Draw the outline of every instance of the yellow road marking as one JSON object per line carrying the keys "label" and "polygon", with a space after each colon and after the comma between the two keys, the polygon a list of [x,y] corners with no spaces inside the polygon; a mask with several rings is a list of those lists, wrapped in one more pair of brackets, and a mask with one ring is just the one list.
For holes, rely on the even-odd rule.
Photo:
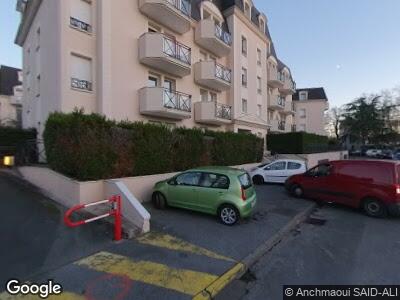
{"label": "yellow road marking", "polygon": [[217,276],[210,274],[188,270],[171,268],[165,265],[147,261],[135,261],[127,257],[106,252],[99,252],[99,253],[83,259],[75,263],[76,265],[84,266],[97,271],[126,276],[132,280],[137,281],[177,291],[191,296],[195,295],[208,286],[217,279]]}
{"label": "yellow road marking", "polygon": [[[37,295],[11,295],[6,292],[4,292],[0,294],[0,299],[3,300],[43,300]],[[63,292],[62,294],[58,295],[51,295],[47,298],[45,299],[56,300],[83,300],[86,298],[80,295],[68,292]]]}
{"label": "yellow road marking", "polygon": [[183,240],[177,238],[170,235],[151,232],[145,235],[140,237],[137,239],[140,243],[158,247],[179,251],[191,253],[199,255],[205,256],[216,259],[233,262],[235,261],[231,258],[223,256],[209,250],[189,243]]}
{"label": "yellow road marking", "polygon": [[212,299],[225,287],[233,280],[235,279],[238,273],[242,272],[245,268],[244,264],[240,263],[238,263],[232,268],[220,277],[218,278],[213,282],[204,290],[196,295],[196,296],[191,299],[196,300],[205,300]]}

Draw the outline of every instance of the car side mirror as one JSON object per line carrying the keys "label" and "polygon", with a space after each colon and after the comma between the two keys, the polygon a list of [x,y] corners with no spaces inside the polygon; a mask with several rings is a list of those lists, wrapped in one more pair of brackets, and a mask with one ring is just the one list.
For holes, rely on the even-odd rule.
{"label": "car side mirror", "polygon": [[176,186],[177,184],[176,179],[174,178],[168,181],[169,186],[170,185]]}

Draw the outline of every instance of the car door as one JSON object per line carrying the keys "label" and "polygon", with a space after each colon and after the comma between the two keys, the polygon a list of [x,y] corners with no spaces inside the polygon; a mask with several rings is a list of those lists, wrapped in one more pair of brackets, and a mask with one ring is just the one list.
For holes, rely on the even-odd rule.
{"label": "car door", "polygon": [[287,177],[289,177],[293,175],[304,173],[306,171],[303,163],[299,161],[287,161]]}
{"label": "car door", "polygon": [[197,192],[197,206],[199,211],[210,213],[215,213],[222,200],[223,200],[227,193],[229,188],[230,182],[228,177],[224,175],[208,172],[203,172]]}
{"label": "car door", "polygon": [[279,160],[279,161],[274,162],[265,167],[264,168],[264,174],[263,172],[265,182],[273,182],[275,183],[284,182],[287,176],[286,177],[286,172],[287,162],[283,160]]}
{"label": "car door", "polygon": [[196,209],[197,205],[196,206],[198,194],[196,190],[199,184],[201,176],[201,172],[187,172],[181,174],[177,176],[169,186],[168,191],[168,200],[171,205],[189,209]]}
{"label": "car door", "polygon": [[312,198],[317,199],[328,202],[334,202],[335,198],[333,193],[335,184],[332,180],[333,178],[333,166],[330,164],[322,164],[311,169],[305,174],[303,183],[302,184],[304,191],[307,196]]}

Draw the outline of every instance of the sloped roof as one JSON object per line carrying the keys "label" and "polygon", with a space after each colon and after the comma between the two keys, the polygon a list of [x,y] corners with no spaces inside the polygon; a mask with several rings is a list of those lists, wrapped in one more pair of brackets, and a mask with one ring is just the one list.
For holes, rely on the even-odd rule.
{"label": "sloped roof", "polygon": [[309,88],[297,89],[295,94],[293,96],[293,100],[295,101],[299,101],[299,93],[303,91],[307,91],[308,93],[308,99],[306,100],[324,100],[328,101],[325,91],[323,87],[320,87],[316,88]]}
{"label": "sloped roof", "polygon": [[3,95],[7,95],[9,96],[14,94],[13,88],[18,85],[19,85],[23,84],[19,81],[18,74],[21,70],[20,69],[2,65],[1,67],[0,65],[0,94]]}

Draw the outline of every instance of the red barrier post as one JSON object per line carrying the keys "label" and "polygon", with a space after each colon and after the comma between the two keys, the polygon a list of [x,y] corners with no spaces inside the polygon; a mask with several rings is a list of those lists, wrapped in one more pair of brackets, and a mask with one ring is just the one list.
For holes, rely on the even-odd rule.
{"label": "red barrier post", "polygon": [[118,196],[114,196],[115,204],[116,204],[115,211],[115,215],[114,234],[114,240],[116,241],[120,241],[122,238],[122,226],[121,207],[121,199],[120,195],[116,195]]}

